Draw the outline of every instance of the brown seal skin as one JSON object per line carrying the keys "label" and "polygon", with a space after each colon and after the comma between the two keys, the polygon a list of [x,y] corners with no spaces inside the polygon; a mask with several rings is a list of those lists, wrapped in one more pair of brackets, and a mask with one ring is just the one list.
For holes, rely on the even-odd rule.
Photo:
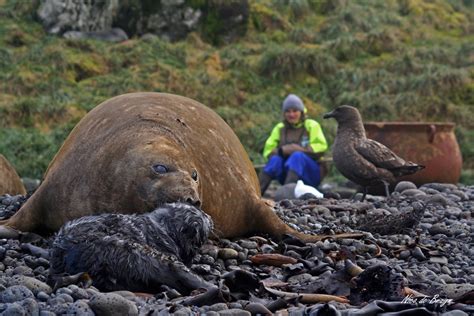
{"label": "brown seal skin", "polygon": [[25,188],[20,178],[17,173],[13,167],[4,156],[0,154],[0,195],[6,194],[15,195],[19,194],[23,195],[27,194]]}
{"label": "brown seal skin", "polygon": [[[152,211],[156,206],[166,202],[182,201],[201,206],[204,211],[213,218],[216,235],[227,238],[258,233],[266,233],[278,239],[285,234],[291,234],[307,241],[319,240],[323,236],[307,235],[295,231],[285,224],[261,198],[258,178],[245,150],[232,129],[213,111],[199,102],[176,95],[156,93],[132,93],[115,97],[104,102],[88,113],[73,130],[48,167],[44,181],[33,195],[15,215],[1,224],[23,231],[34,231],[40,233],[56,231],[67,221],[79,217],[107,212],[142,213]],[[163,173],[163,169],[157,165],[164,165],[168,171]]]}

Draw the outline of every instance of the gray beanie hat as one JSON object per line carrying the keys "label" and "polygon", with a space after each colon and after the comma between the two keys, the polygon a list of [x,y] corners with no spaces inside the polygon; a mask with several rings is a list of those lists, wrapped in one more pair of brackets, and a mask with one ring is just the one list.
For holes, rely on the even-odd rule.
{"label": "gray beanie hat", "polygon": [[297,96],[293,94],[289,94],[284,100],[282,106],[282,111],[285,112],[290,109],[294,109],[299,111],[304,112],[304,105],[301,99]]}

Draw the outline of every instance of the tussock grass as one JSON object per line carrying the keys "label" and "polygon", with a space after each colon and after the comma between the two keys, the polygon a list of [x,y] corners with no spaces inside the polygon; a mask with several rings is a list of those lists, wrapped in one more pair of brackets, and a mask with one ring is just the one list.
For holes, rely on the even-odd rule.
{"label": "tussock grass", "polygon": [[[263,162],[260,154],[265,140],[274,124],[281,119],[281,102],[288,93],[297,93],[305,101],[309,115],[321,121],[321,113],[341,104],[350,104],[358,107],[366,120],[452,121],[457,123],[456,133],[461,147],[466,168],[474,168],[474,82],[473,56],[474,8],[470,2],[459,0],[405,0],[377,1],[355,0],[268,0],[250,1],[250,18],[246,36],[231,44],[222,43],[218,48],[205,40],[213,34],[192,33],[183,41],[172,43],[157,38],[146,40],[134,38],[122,43],[108,43],[89,40],[69,40],[47,35],[33,15],[39,1],[5,0],[0,8],[0,152],[13,162],[22,176],[40,177],[72,126],[89,110],[112,96],[135,91],[156,91],[180,94],[197,100],[215,109],[236,132],[255,163]],[[336,130],[333,122],[322,121],[328,140],[333,139]],[[474,183],[473,178],[463,173],[463,181]]]}
{"label": "tussock grass", "polygon": [[270,46],[263,55],[260,64],[260,70],[261,74],[280,80],[285,80],[285,81],[297,79],[297,77],[306,75],[315,76],[319,78],[324,78],[325,76],[333,74],[336,70],[336,61],[332,56],[316,48],[309,48],[291,45],[283,47],[281,46]]}

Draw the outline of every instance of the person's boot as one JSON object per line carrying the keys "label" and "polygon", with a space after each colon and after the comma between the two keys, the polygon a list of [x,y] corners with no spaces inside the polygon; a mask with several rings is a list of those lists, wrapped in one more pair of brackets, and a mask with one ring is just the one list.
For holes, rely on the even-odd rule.
{"label": "person's boot", "polygon": [[294,171],[290,170],[287,173],[284,184],[295,183],[299,180],[299,176]]}
{"label": "person's boot", "polygon": [[262,197],[263,195],[267,189],[270,184],[272,180],[271,176],[266,173],[263,171],[261,171],[259,175],[259,180],[261,192]]}

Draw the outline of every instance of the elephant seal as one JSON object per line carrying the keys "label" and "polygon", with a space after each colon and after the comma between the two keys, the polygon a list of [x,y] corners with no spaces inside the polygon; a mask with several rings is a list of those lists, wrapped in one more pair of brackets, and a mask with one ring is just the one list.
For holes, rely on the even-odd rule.
{"label": "elephant seal", "polygon": [[0,195],[6,194],[15,195],[19,194],[23,195],[27,194],[25,188],[20,178],[17,173],[13,167],[4,156],[0,154]]}
{"label": "elephant seal", "polygon": [[202,104],[189,98],[170,94],[145,92],[125,94],[107,100],[89,112],[72,131],[48,167],[43,183],[18,212],[8,220],[0,223],[22,231],[34,231],[40,233],[56,231],[66,222],[75,218],[107,212],[119,212],[125,214],[150,212],[158,205],[168,202],[182,201],[199,206],[212,218],[217,236],[229,238],[257,233],[266,233],[279,240],[286,233],[307,241],[318,241],[324,236],[308,235],[296,231],[285,224],[261,198],[258,178],[246,151],[233,131],[214,111]]}
{"label": "elephant seal", "polygon": [[210,289],[215,287],[213,284],[206,282],[183,264],[189,264],[197,251],[207,239],[212,229],[212,221],[209,216],[196,207],[182,203],[165,204],[151,212],[137,215],[105,214],[94,216],[86,216],[66,223],[59,231],[50,250],[50,281],[64,274],[72,275],[86,271],[92,279],[94,286],[103,291],[125,290],[156,293],[163,284],[174,288],[184,294],[198,288]]}

